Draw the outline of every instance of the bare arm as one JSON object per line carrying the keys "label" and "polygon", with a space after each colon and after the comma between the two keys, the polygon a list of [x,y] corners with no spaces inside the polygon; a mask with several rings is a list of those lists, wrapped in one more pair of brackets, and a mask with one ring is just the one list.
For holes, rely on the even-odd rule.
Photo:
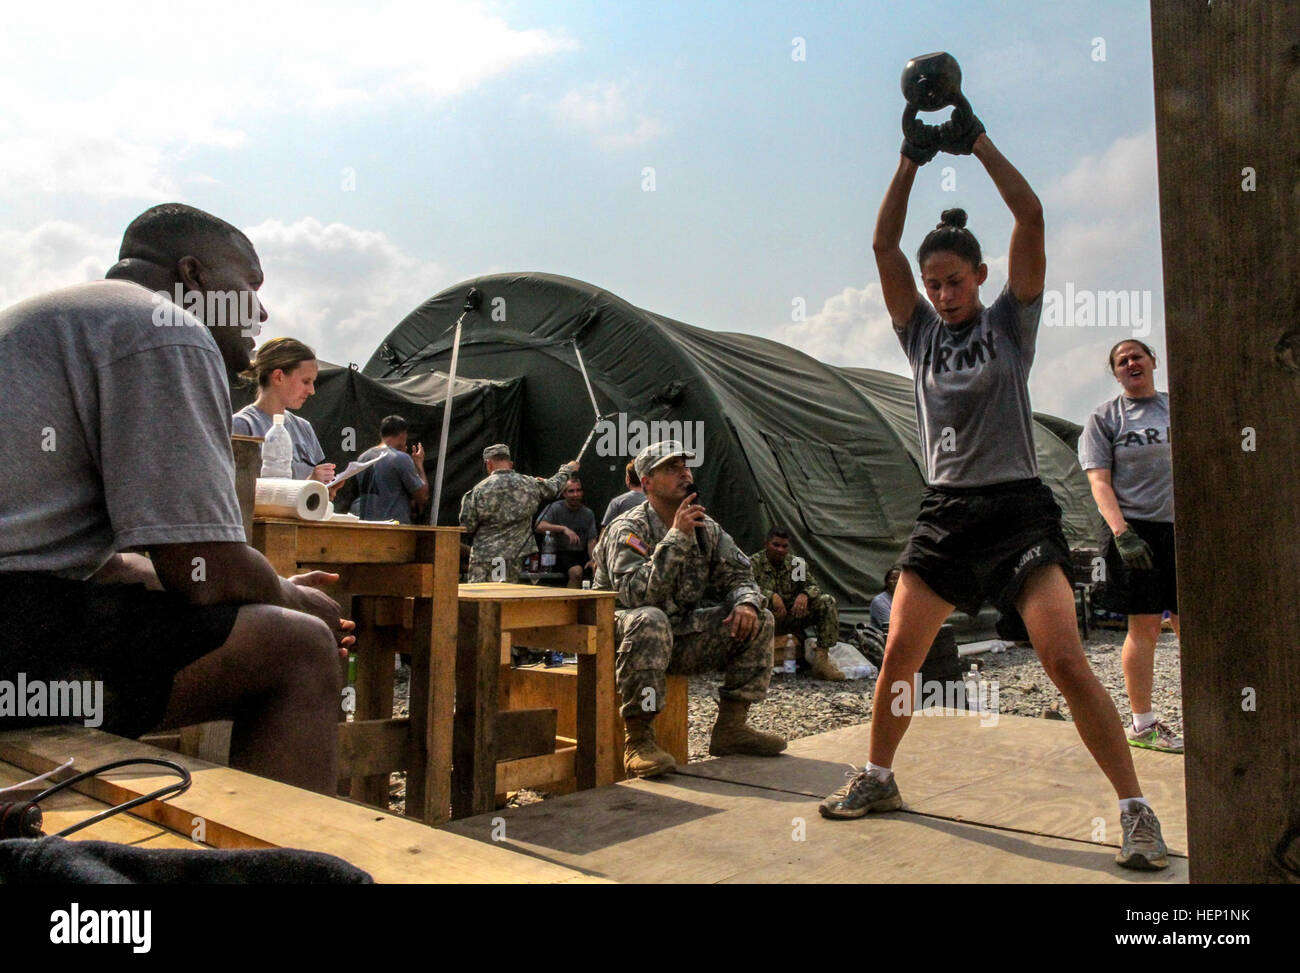
{"label": "bare arm", "polygon": [[899,166],[892,179],[878,213],[873,239],[873,248],[885,302],[895,330],[902,331],[911,318],[920,297],[906,256],[900,246],[910,192],[919,167],[910,159],[900,156]]}
{"label": "bare arm", "polygon": [[565,536],[570,543],[577,543],[580,539],[578,534],[570,528],[562,525],[552,523],[544,520],[540,520],[535,527],[535,533],[540,534],[548,531]]}
{"label": "bare arm", "polygon": [[1113,533],[1117,535],[1124,532],[1128,527],[1113,490],[1110,470],[1098,468],[1086,471],[1094,499],[1101,514]]}
{"label": "bare arm", "polygon": [[974,143],[973,154],[982,162],[1014,218],[1008,258],[1008,285],[1020,304],[1028,304],[1043,293],[1046,264],[1044,244],[1044,220],[1041,202],[1022,175],[996,148],[986,134],[981,134]]}
{"label": "bare arm", "polygon": [[163,588],[180,596],[193,605],[242,604],[269,604],[310,614],[326,622],[342,644],[349,644],[354,640],[343,636],[355,626],[341,618],[341,608],[335,601],[311,585],[337,580],[338,576],[317,572],[299,577],[303,584],[279,577],[265,557],[249,545],[237,542],[203,542],[184,544],[157,545],[150,550],[153,565]]}
{"label": "bare arm", "polygon": [[110,584],[142,584],[150,590],[164,590],[151,561],[143,555],[132,553],[119,553],[114,555],[89,579],[97,583]]}

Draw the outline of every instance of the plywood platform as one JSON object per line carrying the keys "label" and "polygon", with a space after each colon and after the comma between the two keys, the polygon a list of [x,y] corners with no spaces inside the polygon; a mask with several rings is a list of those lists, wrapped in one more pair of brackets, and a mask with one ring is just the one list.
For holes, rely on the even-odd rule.
{"label": "plywood platform", "polygon": [[[1079,740],[1072,723],[1007,717],[983,727],[978,717],[953,714],[915,717],[896,764],[905,810],[854,821],[825,821],[816,805],[867,752],[866,724],[797,740],[777,759],[731,757],[682,766],[679,772],[654,781],[630,781],[477,816],[434,830],[416,822],[182,757],[195,775],[191,791],[151,809],[152,822],[122,815],[75,836],[165,847],[194,847],[188,836],[194,819],[204,817],[208,844],[218,847],[298,847],[337,854],[385,882],[599,882],[708,883],[873,882],[1038,883],[1187,882],[1186,829],[1182,756],[1133,751],[1143,789],[1159,813],[1171,855],[1171,867],[1159,873],[1129,872],[1112,863],[1119,840],[1118,814],[1111,790]],[[124,756],[161,753],[138,743],[79,728],[48,728],[0,737],[0,785],[49,768],[75,753],[80,768]],[[46,813],[51,832],[81,818],[107,801],[153,789],[163,780],[150,771],[111,773],[92,795],[63,794]]]}
{"label": "plywood platform", "polygon": [[[188,839],[200,821],[208,846],[223,848],[297,848],[334,854],[370,873],[378,883],[558,883],[599,881],[582,872],[509,851],[492,842],[480,843],[356,803],[317,794],[93,730],[76,727],[49,727],[0,735],[0,779],[11,784],[54,768],[74,755],[78,771],[126,757],[161,756],[187,766],[194,780],[190,789],[179,796],[141,806],[134,812],[147,820],[122,814],[72,835],[72,840],[98,839],[160,847],[198,847]],[[157,768],[122,768],[77,786],[87,791],[54,801],[59,813],[46,816],[49,834],[106,806],[153,790],[176,778]]]}
{"label": "plywood platform", "polygon": [[655,781],[633,781],[455,822],[447,830],[599,877],[626,882],[1027,882],[1054,883],[1187,882],[1186,831],[1181,756],[1134,751],[1144,790],[1159,814],[1171,853],[1171,867],[1159,873],[1130,872],[1113,865],[1120,834],[1114,794],[1079,740],[1072,723],[1001,716],[995,726],[981,726],[978,717],[953,715],[915,718],[895,767],[907,809],[858,821],[826,821],[816,812],[819,799],[840,784],[849,765],[865,759],[868,730],[865,724],[795,741],[785,755],[771,759],[732,757],[683,766],[681,772]]}

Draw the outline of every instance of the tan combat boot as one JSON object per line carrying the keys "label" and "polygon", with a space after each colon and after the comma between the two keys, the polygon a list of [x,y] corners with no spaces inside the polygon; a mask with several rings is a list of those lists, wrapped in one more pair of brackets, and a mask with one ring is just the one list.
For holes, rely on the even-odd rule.
{"label": "tan combat boot", "polygon": [[720,699],[718,717],[710,738],[709,751],[711,755],[720,756],[735,754],[766,756],[775,756],[786,749],[788,743],[783,738],[753,729],[746,724],[746,717],[749,706],[746,702],[728,699]]}
{"label": "tan combat boot", "polygon": [[639,716],[625,719],[626,737],[624,764],[626,773],[633,777],[649,777],[658,776],[674,770],[676,765],[673,756],[658,747],[653,732],[653,716]]}
{"label": "tan combat boot", "polygon": [[819,643],[813,651],[810,674],[815,679],[827,681],[844,681],[846,677],[829,658],[828,650]]}

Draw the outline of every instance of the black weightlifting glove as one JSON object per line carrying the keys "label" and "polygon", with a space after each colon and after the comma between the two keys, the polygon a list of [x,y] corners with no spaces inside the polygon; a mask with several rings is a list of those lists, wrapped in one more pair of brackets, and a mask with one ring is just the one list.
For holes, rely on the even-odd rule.
{"label": "black weightlifting glove", "polygon": [[1123,531],[1115,536],[1116,546],[1127,568],[1131,570],[1149,570],[1153,568],[1153,552],[1147,543],[1129,526]]}
{"label": "black weightlifting glove", "polygon": [[985,132],[985,126],[967,105],[956,106],[950,119],[939,127],[938,134],[939,147],[944,151],[956,155],[968,155],[972,153],[974,144],[978,137]]}
{"label": "black weightlifting glove", "polygon": [[904,139],[899,152],[920,167],[932,160],[939,150],[939,129],[934,126],[925,124],[916,119],[914,111],[905,112],[903,125]]}

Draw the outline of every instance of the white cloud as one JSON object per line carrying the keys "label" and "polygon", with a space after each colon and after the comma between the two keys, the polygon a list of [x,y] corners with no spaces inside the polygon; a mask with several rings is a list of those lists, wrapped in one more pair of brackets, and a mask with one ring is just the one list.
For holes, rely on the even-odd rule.
{"label": "white cloud", "polygon": [[1085,156],[1064,176],[1043,192],[1045,207],[1050,211],[1055,205],[1077,213],[1092,211],[1100,207],[1114,215],[1128,215],[1155,210],[1157,185],[1155,133],[1153,129],[1134,136],[1117,138],[1102,154]]}
{"label": "white cloud", "polygon": [[100,278],[116,259],[120,237],[105,237],[68,222],[48,221],[26,231],[0,230],[0,251],[8,255],[0,267],[0,309],[45,292]]}
{"label": "white cloud", "polygon": [[599,147],[609,149],[631,148],[648,142],[663,134],[667,129],[660,120],[634,111],[627,99],[623,86],[615,83],[589,85],[583,88],[569,91],[553,108],[555,115],[562,121],[587,132]]}
{"label": "white cloud", "polygon": [[[246,230],[258,251],[266,278],[261,294],[270,315],[259,341],[282,334],[296,337],[312,346],[324,360],[364,363],[388,332],[409,312],[448,283],[448,274],[437,263],[408,255],[382,233],[308,218],[292,223],[270,220]],[[0,251],[12,255],[0,268],[0,309],[50,290],[100,278],[116,259],[120,236],[106,237],[69,222],[51,221],[24,232],[0,230]]]}
{"label": "white cloud", "polygon": [[24,94],[9,99],[0,126],[0,156],[6,159],[6,176],[0,192],[20,196],[36,191],[150,198],[174,195],[173,166],[197,146],[236,148],[245,143],[248,122],[293,113],[314,113],[406,97],[435,100],[451,97],[527,64],[577,47],[575,40],[553,30],[514,30],[502,17],[463,1],[426,4],[386,2],[362,10],[338,0],[313,4],[309,11],[296,5],[233,0],[212,17],[187,20],[172,3],[137,3],[128,15],[113,5],[87,4],[70,12],[65,6],[30,4],[6,10],[5,36],[0,42],[0,89]]}
{"label": "white cloud", "polygon": [[803,322],[791,322],[774,329],[770,337],[828,364],[861,366],[909,375],[907,362],[892,328],[879,283],[872,282],[862,289],[847,288],[825,300],[821,310],[807,316]]}
{"label": "white cloud", "polygon": [[260,293],[269,312],[261,340],[280,335],[294,336],[312,346],[321,358],[341,364],[353,361],[363,365],[389,331],[422,301],[447,286],[447,273],[436,263],[408,255],[382,233],[337,223],[323,224],[311,217],[292,223],[270,220],[246,230],[261,258],[266,281]]}

